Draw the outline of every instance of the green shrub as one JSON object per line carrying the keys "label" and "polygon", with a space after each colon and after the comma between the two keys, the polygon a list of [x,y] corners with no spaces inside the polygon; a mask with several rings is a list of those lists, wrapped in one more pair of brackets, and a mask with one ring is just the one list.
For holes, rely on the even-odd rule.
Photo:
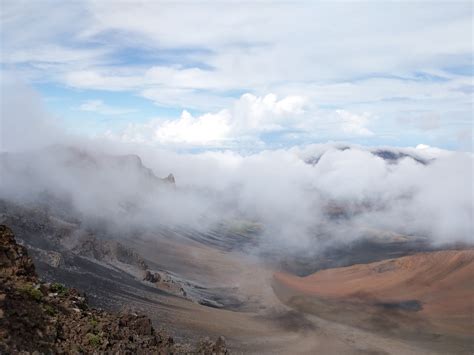
{"label": "green shrub", "polygon": [[98,321],[94,318],[93,317],[90,321],[91,329],[92,327],[92,332],[95,334],[97,334],[99,329],[98,328]]}
{"label": "green shrub", "polygon": [[54,316],[58,313],[57,312],[51,305],[47,304],[45,306],[44,304],[44,309],[46,313],[50,316]]}
{"label": "green shrub", "polygon": [[24,294],[27,295],[35,300],[39,302],[40,301],[42,300],[43,295],[41,291],[30,284],[25,284],[27,285],[23,285],[19,290]]}
{"label": "green shrub", "polygon": [[62,296],[66,296],[68,293],[68,289],[63,284],[59,283],[53,283],[50,288],[52,292],[58,293],[58,294]]}
{"label": "green shrub", "polygon": [[96,335],[91,333],[88,333],[86,336],[88,339],[89,344],[96,348],[100,346],[102,342],[100,335]]}

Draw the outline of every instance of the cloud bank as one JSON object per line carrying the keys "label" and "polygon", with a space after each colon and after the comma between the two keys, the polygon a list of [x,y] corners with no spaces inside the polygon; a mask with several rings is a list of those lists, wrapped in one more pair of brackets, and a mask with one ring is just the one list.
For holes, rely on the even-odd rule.
{"label": "cloud bank", "polygon": [[[435,243],[472,242],[473,226],[472,154],[442,150],[423,145],[413,148],[368,147],[339,143],[320,144],[248,154],[225,151],[178,153],[148,145],[68,136],[38,108],[30,110],[35,97],[11,93],[13,98],[2,115],[1,198],[22,202],[33,201],[66,207],[84,220],[94,224],[101,221],[117,228],[145,228],[154,233],[164,226],[168,228],[185,227],[203,231],[212,229],[224,221],[243,220],[259,223],[264,229],[258,243],[283,250],[302,250],[318,247],[321,240],[351,241],[365,236],[369,229],[425,237]],[[303,110],[303,102],[294,98],[277,100],[273,95],[262,98],[245,95],[227,115],[220,114],[231,127],[233,115],[244,114],[253,118],[242,130],[256,123],[262,130],[275,128],[262,120],[260,114],[267,111],[284,121],[287,112]],[[199,133],[199,120],[189,115],[182,118],[185,126]],[[176,189],[158,179],[171,173],[178,179]],[[157,128],[172,137],[173,127],[164,123]],[[34,127],[34,136],[21,128]]]}

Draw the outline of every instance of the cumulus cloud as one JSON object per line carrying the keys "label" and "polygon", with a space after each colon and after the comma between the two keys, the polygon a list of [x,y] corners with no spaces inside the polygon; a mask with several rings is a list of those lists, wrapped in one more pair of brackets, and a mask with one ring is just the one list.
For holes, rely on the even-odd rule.
{"label": "cumulus cloud", "polygon": [[251,94],[244,94],[235,104],[233,110],[233,116],[234,120],[233,125],[237,131],[265,131],[278,130],[284,124],[298,119],[304,112],[306,101],[305,97],[297,96],[288,96],[280,100],[273,94],[269,94],[263,97],[257,97]]}
{"label": "cumulus cloud", "polygon": [[188,111],[183,111],[180,118],[177,120],[166,121],[158,125],[154,133],[153,138],[159,142],[168,143],[168,142],[177,143],[206,144],[215,144],[227,138],[230,133],[230,123],[231,117],[229,112],[224,110],[215,114],[205,114],[195,118]]}
{"label": "cumulus cloud", "polygon": [[253,142],[252,144],[266,144],[260,138],[266,134],[279,134],[280,139],[290,139],[297,138],[302,135],[318,139],[328,134],[343,138],[366,137],[374,136],[374,132],[367,127],[374,121],[374,116],[367,112],[359,113],[342,110],[321,110],[315,109],[315,105],[308,102],[306,97],[299,95],[290,95],[280,98],[271,93],[263,96],[258,96],[246,93],[229,105],[227,109],[202,114],[194,115],[185,110],[178,119],[155,119],[139,124],[130,124],[123,130],[119,132],[108,131],[107,136],[124,141],[137,141],[155,144],[182,143],[188,145],[224,147],[238,147],[246,142]]}
{"label": "cumulus cloud", "polygon": [[[260,97],[247,93],[236,100],[230,109],[226,109],[213,113],[206,113],[195,117],[187,111],[183,111],[179,119],[169,120],[161,120],[157,119],[141,125],[133,124],[119,134],[119,138],[126,141],[146,141],[164,144],[169,143],[182,143],[194,145],[222,145],[226,142],[234,141],[246,137],[258,138],[260,133],[283,130],[290,127],[301,120],[305,111],[306,101],[304,97],[296,96],[288,96],[279,100],[276,95],[272,94]],[[109,136],[115,136],[111,132]]]}

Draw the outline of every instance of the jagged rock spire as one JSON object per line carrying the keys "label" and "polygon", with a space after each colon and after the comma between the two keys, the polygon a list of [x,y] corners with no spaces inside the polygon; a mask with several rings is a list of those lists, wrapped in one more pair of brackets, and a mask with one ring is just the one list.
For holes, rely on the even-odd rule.
{"label": "jagged rock spire", "polygon": [[175,178],[173,174],[171,172],[167,177],[163,179],[165,182],[175,185]]}

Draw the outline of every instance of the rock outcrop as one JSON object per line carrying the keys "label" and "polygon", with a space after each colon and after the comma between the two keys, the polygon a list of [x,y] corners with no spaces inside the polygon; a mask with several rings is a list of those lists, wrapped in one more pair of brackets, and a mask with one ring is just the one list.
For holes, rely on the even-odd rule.
{"label": "rock outcrop", "polygon": [[101,260],[109,262],[113,262],[117,261],[125,264],[132,265],[142,270],[146,270],[148,266],[143,258],[133,250],[116,241],[110,240],[102,240],[92,235],[82,237],[78,240],[72,251],[78,255],[98,260]]}
{"label": "rock outcrop", "polygon": [[175,178],[173,174],[171,172],[167,177],[162,179],[165,183],[168,183],[174,186],[175,184]]}
{"label": "rock outcrop", "polygon": [[145,273],[143,280],[146,281],[153,283],[155,283],[160,282],[162,278],[160,274],[155,272],[152,272],[149,270],[148,269]]}

